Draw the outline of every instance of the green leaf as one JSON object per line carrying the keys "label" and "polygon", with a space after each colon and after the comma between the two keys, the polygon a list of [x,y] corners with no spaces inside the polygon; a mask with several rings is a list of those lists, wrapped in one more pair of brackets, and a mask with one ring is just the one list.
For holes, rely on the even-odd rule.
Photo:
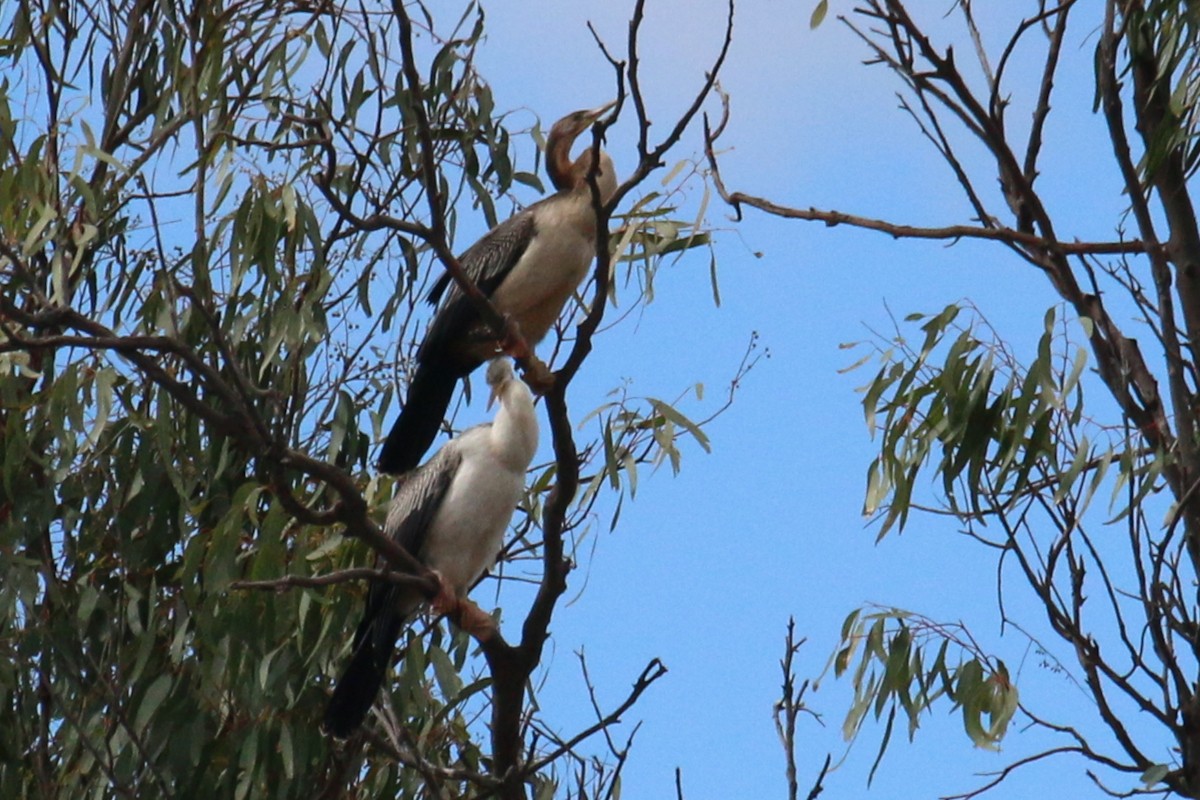
{"label": "green leaf", "polygon": [[160,674],[149,686],[144,693],[135,718],[134,727],[136,731],[143,731],[152,717],[170,693],[172,686],[172,677],[168,674]]}
{"label": "green leaf", "polygon": [[[661,180],[661,185],[665,187],[669,185],[691,162],[687,159],[682,159],[673,166]],[[594,164],[597,162],[590,162]]]}
{"label": "green leaf", "polygon": [[1152,787],[1161,782],[1170,772],[1170,765],[1160,763],[1152,765],[1143,772],[1140,779],[1144,785],[1148,788]]}
{"label": "green leaf", "polygon": [[429,661],[433,668],[435,677],[443,696],[448,698],[457,696],[462,690],[463,683],[461,678],[443,649],[432,645],[427,652]]}
{"label": "green leaf", "polygon": [[855,685],[855,698],[843,722],[842,733],[844,740],[848,742],[854,739],[876,694],[876,688],[873,681],[863,685]]}
{"label": "green leaf", "polygon": [[868,786],[869,788],[885,753],[892,734],[896,711],[896,707],[893,705],[889,712],[884,731],[876,756],[873,762],[868,775]]}
{"label": "green leaf", "polygon": [[814,30],[821,25],[826,15],[828,8],[828,0],[820,0],[812,12],[810,19],[810,29]]}
{"label": "green leaf", "polygon": [[714,305],[719,308],[721,305],[721,299],[717,271],[717,266],[715,253],[710,253],[710,265],[709,269],[710,277],[710,282],[712,290]]}
{"label": "green leaf", "polygon": [[292,738],[291,728],[285,718],[280,724],[279,752],[283,762],[284,774],[291,781],[295,776],[295,745]]}
{"label": "green leaf", "polygon": [[673,423],[685,429],[706,452],[711,452],[711,446],[708,438],[701,428],[668,403],[651,399],[652,404],[656,413],[661,414]]}
{"label": "green leaf", "polygon": [[100,594],[92,585],[84,585],[81,590],[77,614],[77,618],[80,623],[86,624],[94,611],[100,598]]}

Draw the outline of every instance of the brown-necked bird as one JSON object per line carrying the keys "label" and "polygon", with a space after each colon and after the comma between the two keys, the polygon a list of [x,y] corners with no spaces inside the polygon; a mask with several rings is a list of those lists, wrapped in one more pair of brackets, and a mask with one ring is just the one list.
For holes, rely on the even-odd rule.
{"label": "brown-necked bird", "polygon": [[[596,251],[596,220],[588,178],[594,164],[591,147],[572,163],[569,152],[575,139],[615,104],[610,103],[595,109],[576,111],[553,124],[546,144],[546,166],[557,193],[532,205],[491,230],[459,257],[463,269],[500,313],[514,320],[530,349],[543,339],[566,303],[586,275]],[[473,304],[446,273],[433,285],[428,298],[431,303],[442,301],[418,350],[416,370],[403,409],[384,442],[378,464],[380,471],[397,475],[415,468],[437,435],[457,382],[497,354],[497,340],[480,318]],[[596,183],[602,203],[607,201],[617,189],[614,167],[607,154],[600,152]]]}

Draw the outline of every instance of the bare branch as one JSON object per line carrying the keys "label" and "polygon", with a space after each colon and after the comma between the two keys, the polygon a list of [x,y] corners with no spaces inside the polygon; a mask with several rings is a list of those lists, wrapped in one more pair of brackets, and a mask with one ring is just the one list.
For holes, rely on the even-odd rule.
{"label": "bare branch", "polygon": [[396,585],[416,588],[424,590],[427,582],[424,578],[385,569],[361,568],[352,568],[316,576],[288,575],[277,579],[259,580],[236,580],[229,584],[231,590],[255,590],[278,591],[291,588],[311,588],[322,587],[355,581],[376,580]]}
{"label": "bare branch", "polygon": [[624,701],[615,709],[538,760],[525,766],[524,771],[527,775],[534,774],[563,755],[574,750],[576,746],[598,732],[605,731],[613,725],[621,722],[622,715],[635,705],[642,694],[655,682],[667,673],[667,669],[657,658],[650,661],[636,680]]}
{"label": "bare branch", "polygon": [[743,204],[782,218],[821,222],[830,228],[842,225],[881,232],[894,238],[946,240],[979,239],[1015,244],[1027,249],[1069,255],[1096,255],[1137,254],[1149,252],[1150,248],[1139,240],[1111,242],[1069,242],[1053,241],[1004,226],[988,227],[957,225],[938,227],[922,227],[902,224],[835,211],[812,208],[804,209],[780,205],[772,201],[741,192],[729,192],[721,181],[715,159],[715,152],[710,141],[709,154],[711,171],[720,196],[740,214]]}

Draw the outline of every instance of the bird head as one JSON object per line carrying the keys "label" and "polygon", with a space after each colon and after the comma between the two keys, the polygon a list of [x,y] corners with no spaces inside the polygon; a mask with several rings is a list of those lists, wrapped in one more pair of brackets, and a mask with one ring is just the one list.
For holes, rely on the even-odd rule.
{"label": "bird head", "polygon": [[551,129],[548,139],[561,138],[566,140],[568,147],[580,134],[586,130],[605,113],[616,105],[617,101],[613,100],[597,108],[574,111],[555,122]]}
{"label": "bird head", "polygon": [[[574,189],[585,181],[592,164],[592,153],[589,147],[573,164],[570,159],[570,151],[575,139],[592,125],[604,114],[617,104],[615,100],[596,108],[572,112],[554,123],[547,138],[546,149],[546,164],[548,174],[555,188],[561,191]],[[602,152],[599,175],[602,194],[607,195],[616,188],[615,178],[611,160]]]}
{"label": "bird head", "polygon": [[486,372],[486,382],[490,389],[487,407],[489,410],[498,398],[504,385],[515,377],[510,361],[506,358],[500,357],[489,362]]}

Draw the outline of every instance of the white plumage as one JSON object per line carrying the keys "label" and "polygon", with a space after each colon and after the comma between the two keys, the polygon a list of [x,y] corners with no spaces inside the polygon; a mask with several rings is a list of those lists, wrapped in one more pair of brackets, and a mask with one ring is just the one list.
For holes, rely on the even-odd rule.
{"label": "white plumage", "polygon": [[[428,470],[453,470],[453,475],[419,549],[412,551],[425,565],[438,572],[459,598],[463,596],[494,563],[500,551],[505,530],[524,489],[525,474],[538,445],[538,429],[529,388],[514,376],[507,359],[496,359],[488,366],[488,382],[501,405],[494,422],[471,428],[447,444],[428,465]],[[399,532],[415,510],[403,490],[391,504],[385,529]],[[416,542],[400,540],[408,547]]]}
{"label": "white plumage", "polygon": [[[525,474],[538,446],[538,429],[531,392],[514,374],[508,359],[495,359],[487,369],[487,381],[500,407],[493,422],[475,426],[442,447],[432,459],[400,483],[385,523],[385,532],[438,575],[443,586],[435,608],[448,614],[495,562],[502,548],[504,533],[523,492]],[[406,621],[426,600],[413,589],[383,582],[372,584],[362,622],[356,631],[352,658],[336,687],[326,711],[325,728],[334,735],[345,737],[361,724],[385,679],[397,637]]]}

